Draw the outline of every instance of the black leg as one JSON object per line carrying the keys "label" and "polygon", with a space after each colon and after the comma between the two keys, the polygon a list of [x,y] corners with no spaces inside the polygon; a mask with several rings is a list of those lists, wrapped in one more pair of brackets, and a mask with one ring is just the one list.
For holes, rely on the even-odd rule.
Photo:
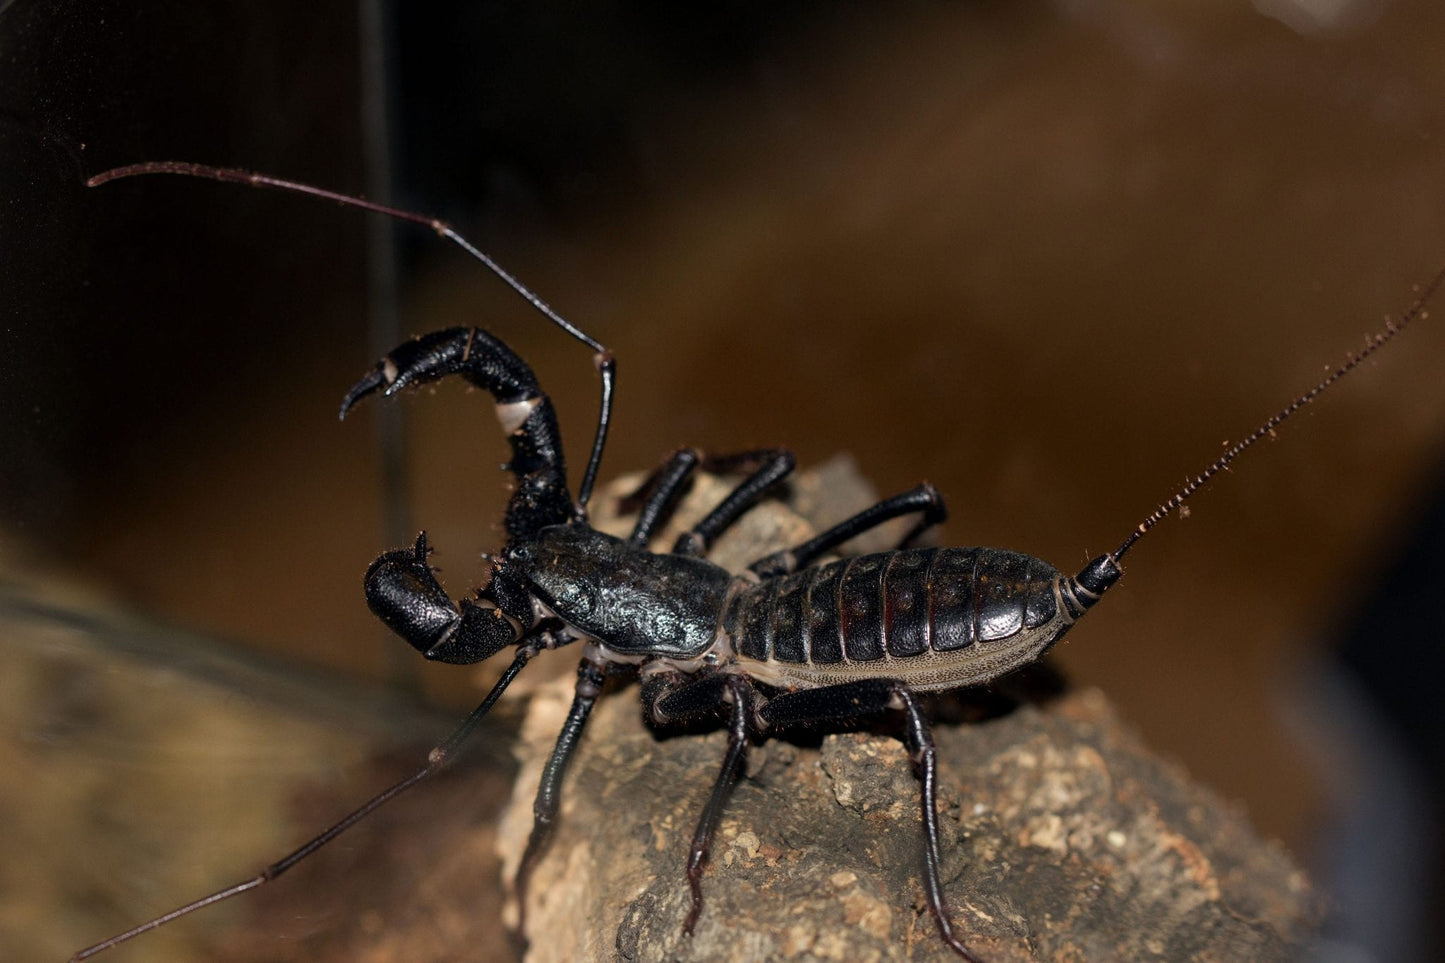
{"label": "black leg", "polygon": [[794,466],[792,453],[779,449],[762,449],[722,456],[705,456],[691,448],[682,448],[673,453],[623,504],[623,510],[636,506],[640,514],[628,542],[635,547],[644,547],[679,498],[683,489],[697,468],[719,474],[747,471],[751,474],[721,503],[691,531],[680,537],[673,551],[681,554],[702,555],[718,535],[734,522],[771,486],[791,472]]}
{"label": "black leg", "polygon": [[749,566],[750,570],[764,578],[788,574],[805,567],[824,553],[868,530],[900,516],[915,512],[923,513],[922,518],[901,542],[901,547],[906,547],[927,529],[946,520],[947,512],[943,497],[930,483],[923,483],[914,489],[889,498],[847,519],[800,545],[768,555]]}
{"label": "black leg", "polygon": [[950,916],[939,878],[941,860],[938,833],[936,796],[937,792],[937,772],[936,751],[929,726],[920,708],[916,695],[903,684],[894,686],[894,696],[902,702],[906,718],[905,728],[906,740],[913,760],[915,772],[921,783],[921,807],[925,853],[924,882],[926,896],[943,940],[962,957],[972,963],[980,962],[954,933]]}
{"label": "black leg", "polygon": [[728,677],[720,672],[691,676],[668,670],[653,673],[649,670],[642,686],[641,697],[644,713],[655,723],[662,726],[691,723],[712,716],[728,704]]}
{"label": "black leg", "polygon": [[748,721],[751,714],[751,688],[739,677],[728,674],[726,678],[732,698],[732,711],[729,726],[729,738],[727,752],[707,804],[697,826],[691,843],[687,868],[687,876],[692,896],[692,905],[684,923],[684,931],[691,935],[702,910],[703,902],[701,879],[709,855],[711,842],[727,799],[743,767],[748,743]]}
{"label": "black leg", "polygon": [[705,459],[704,470],[723,472],[752,469],[752,473],[741,482],[727,497],[691,530],[680,535],[672,551],[677,554],[699,556],[705,554],[715,538],[731,525],[771,487],[791,473],[795,465],[794,454],[786,449],[762,449],[737,455]]}
{"label": "black leg", "polygon": [[697,825],[690,847],[686,872],[692,896],[692,904],[684,924],[684,931],[690,936],[701,913],[703,904],[701,881],[715,831],[731,790],[742,770],[748,743],[748,726],[751,715],[752,689],[743,678],[730,674],[716,674],[679,685],[670,681],[659,684],[656,676],[644,690],[644,698],[654,719],[660,723],[688,720],[711,713],[731,701],[728,749],[711,794]]}
{"label": "black leg", "polygon": [[822,688],[804,689],[779,695],[768,701],[760,710],[760,718],[770,729],[818,723],[851,721],[894,708],[893,691],[896,683],[886,679],[870,678]]}
{"label": "black leg", "polygon": [[682,448],[674,452],[664,464],[646,481],[633,498],[643,498],[635,527],[629,538],[629,545],[640,548],[646,546],[658,524],[671,507],[702,458],[696,449]]}
{"label": "black leg", "polygon": [[913,760],[915,775],[920,779],[924,858],[923,883],[928,904],[944,941],[965,960],[974,963],[981,962],[954,933],[939,877],[940,853],[936,805],[937,787],[936,753],[929,726],[914,693],[904,684],[880,679],[867,679],[835,686],[784,694],[770,701],[761,711],[762,720],[770,725],[782,726],[859,718],[888,709],[901,709],[905,715],[904,739]]}
{"label": "black leg", "polygon": [[582,731],[600,693],[605,679],[603,667],[585,658],[578,665],[578,678],[573,703],[557,741],[543,770],[534,804],[534,824],[521,860],[515,884],[521,917],[524,925],[526,906],[526,891],[532,872],[551,839],[560,803],[561,782],[568,764],[578,744]]}

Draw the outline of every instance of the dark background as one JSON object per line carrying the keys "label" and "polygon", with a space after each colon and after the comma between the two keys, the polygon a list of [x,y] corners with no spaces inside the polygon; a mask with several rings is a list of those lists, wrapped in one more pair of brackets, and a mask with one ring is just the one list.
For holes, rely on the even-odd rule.
{"label": "dark background", "polygon": [[[884,494],[930,479],[950,498],[949,541],[1026,550],[1067,570],[1111,547],[1189,475],[1335,363],[1445,259],[1445,11],[1428,0],[1355,4],[1335,23],[1283,22],[1244,4],[1076,3],[739,4],[656,9],[646,4],[482,4],[387,16],[393,191],[399,203],[447,218],[615,351],[620,368],[617,420],[603,475],[647,467],[681,442],[718,450],[786,443],[807,463],[847,450]],[[504,451],[483,400],[448,387],[406,402],[405,501],[388,516],[373,412],[336,424],[340,394],[375,358],[367,330],[366,218],[319,202],[178,178],[131,180],[88,192],[82,178],[116,164],[171,158],[250,168],[354,193],[367,190],[357,12],[348,4],[14,3],[0,9],[0,559],[18,578],[60,573],[99,586],[123,605],[297,662],[382,679],[398,646],[365,612],[359,577],[404,514],[430,533],[455,595],[482,571],[475,553],[498,546]],[[1336,788],[1351,786],[1347,759],[1313,755],[1301,681],[1413,517],[1445,438],[1444,332],[1430,320],[1282,432],[1131,553],[1129,576],[1060,652],[1076,682],[1101,685],[1148,738],[1307,857]],[[586,352],[551,329],[471,262],[421,230],[398,235],[403,334],[454,324],[484,323],[529,359],[558,402],[575,463],[590,435],[597,386]],[[474,679],[454,670],[421,675],[430,697],[461,706],[474,698]]]}

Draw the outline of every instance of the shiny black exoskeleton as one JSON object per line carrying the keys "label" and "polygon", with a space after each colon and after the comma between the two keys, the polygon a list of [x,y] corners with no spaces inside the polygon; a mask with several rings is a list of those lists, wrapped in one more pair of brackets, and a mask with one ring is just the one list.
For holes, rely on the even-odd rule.
{"label": "shiny black exoskeleton", "polygon": [[[943,940],[964,959],[977,959],[955,933],[939,878],[935,747],[916,693],[986,683],[1039,658],[1122,576],[1119,560],[1135,542],[1251,446],[1383,346],[1417,316],[1445,278],[1442,267],[1406,311],[1321,380],[1228,450],[1137,526],[1114,552],[1098,557],[1070,578],[1038,559],[999,549],[914,549],[913,538],[945,517],[943,498],[927,484],[880,502],[797,546],[766,556],[737,576],[702,558],[712,541],[794,468],[792,454],[777,448],[706,460],[693,449],[677,450],[639,491],[639,517],[628,539],[613,538],[589,527],[586,510],[609,428],[615,368],[606,348],[569,322],[444,222],[308,185],[239,170],[176,162],[152,162],[103,172],[87,182],[91,187],[139,174],[178,174],[307,194],[426,226],[475,257],[558,327],[595,351],[603,398],[592,450],[575,497],[571,496],[554,408],[528,365],[498,339],[475,327],[436,332],[396,348],[346,394],[341,415],[367,394],[386,394],[456,374],[489,393],[512,450],[514,489],[506,514],[507,541],[475,598],[452,603],[429,566],[427,537],[376,558],[364,577],[367,604],[387,625],[431,660],[469,665],[515,645],[514,658],[486,698],[415,774],[386,790],[259,874],[88,947],[71,958],[80,961],[196,910],[251,890],[279,876],[389,800],[445,767],[525,665],[542,650],[583,641],[575,698],[541,779],[534,809],[536,818],[517,882],[521,890],[558,814],[560,782],[608,673],[635,672],[642,678],[642,702],[660,725],[726,715],[729,736],[726,756],[691,843],[686,869],[693,902],[683,927],[690,932],[703,908],[701,880],[712,837],[752,734],[808,723],[850,720],[898,710],[920,784],[924,890]],[[698,468],[745,475],[736,488],[665,555],[648,551],[652,535]],[[827,552],[885,521],[913,512],[922,516],[899,550],[809,567]]]}
{"label": "shiny black exoskeleton", "polygon": [[[914,692],[984,683],[1039,658],[1122,573],[1113,556],[1102,556],[1072,578],[1029,556],[993,549],[906,549],[808,568],[819,556],[861,532],[906,513],[923,515],[909,539],[946,516],[942,497],[927,484],[880,503],[799,546],[762,558],[737,576],[701,557],[712,540],[794,467],[790,452],[769,449],[708,461],[689,448],[674,453],[646,486],[637,525],[626,541],[595,531],[570,497],[554,409],[526,364],[499,340],[477,329],[458,328],[431,334],[395,349],[345,396],[343,415],[361,398],[456,375],[489,392],[512,447],[516,487],[506,517],[508,540],[475,598],[453,604],[430,570],[424,533],[413,547],[385,553],[372,564],[365,581],[367,601],[377,616],[431,660],[473,663],[515,644],[517,669],[538,650],[586,641],[574,706],[542,779],[524,876],[544,845],[556,813],[560,780],[607,673],[639,671],[648,712],[658,724],[684,721],[726,710],[733,716],[729,752],[694,837],[687,871],[694,902],[684,927],[691,930],[702,908],[701,874],[726,794],[740,770],[749,733],[819,721],[851,719],[893,709],[907,713],[906,735],[921,775],[925,889],[941,934],[964,958],[973,958],[953,929],[939,883],[933,744]],[[703,466],[748,473],[729,497],[664,555],[647,549],[654,528],[680,495],[692,472]]]}

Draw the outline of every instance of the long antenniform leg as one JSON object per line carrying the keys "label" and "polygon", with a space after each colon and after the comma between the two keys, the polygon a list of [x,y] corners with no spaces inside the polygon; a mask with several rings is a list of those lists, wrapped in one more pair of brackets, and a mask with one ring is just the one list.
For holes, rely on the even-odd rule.
{"label": "long antenniform leg", "polygon": [[77,952],[69,962],[76,963],[193,912],[256,888],[277,878],[377,809],[409,789],[446,768],[455,760],[460,749],[523,667],[536,655],[554,644],[551,630],[544,630],[522,641],[511,664],[483,701],[449,737],[430,751],[425,764],[413,774],[388,788],[286,856],[267,866],[250,879],[224,888]]}
{"label": "long antenniform leg", "polygon": [[610,425],[615,385],[615,362],[611,353],[604,345],[565,318],[496,261],[441,220],[306,184],[234,168],[216,167],[186,162],[165,161],[136,164],[107,170],[88,179],[86,185],[94,188],[122,178],[153,174],[179,175],[301,194],[424,226],[466,251],[556,326],[591,349],[601,378],[601,397],[597,427],[588,463],[579,488],[576,502],[579,512],[584,513],[595,482]]}
{"label": "long antenniform leg", "polygon": [[793,692],[776,697],[761,709],[762,720],[769,725],[780,727],[821,722],[838,722],[855,719],[893,709],[901,709],[905,716],[904,740],[909,750],[920,785],[921,818],[924,844],[923,881],[926,898],[943,940],[964,959],[972,963],[981,962],[955,934],[939,876],[941,864],[937,816],[937,770],[936,753],[929,726],[915,694],[904,684],[884,679],[867,679],[829,687]]}

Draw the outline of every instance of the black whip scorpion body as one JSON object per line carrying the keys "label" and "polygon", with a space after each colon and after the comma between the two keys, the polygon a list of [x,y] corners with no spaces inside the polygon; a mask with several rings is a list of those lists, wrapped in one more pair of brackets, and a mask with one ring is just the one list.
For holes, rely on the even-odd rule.
{"label": "black whip scorpion body", "polygon": [[[942,939],[963,959],[978,960],[955,929],[939,876],[935,750],[917,693],[985,684],[1038,659],[1122,576],[1121,557],[1149,530],[1243,452],[1369,356],[1423,311],[1445,272],[1437,273],[1401,318],[1225,453],[1141,523],[1118,547],[1069,576],[1033,557],[994,548],[910,548],[917,534],[946,518],[943,498],[927,483],[880,502],[802,543],[757,560],[737,576],[704,558],[712,541],[794,468],[791,452],[772,448],[712,459],[684,447],[670,456],[641,490],[639,519],[625,540],[602,534],[588,524],[587,509],[609,428],[615,375],[611,355],[443,222],[308,186],[232,169],[166,162],[115,169],[91,179],[90,186],[133,175],[165,172],[300,192],[426,225],[475,256],[555,324],[595,352],[603,393],[594,443],[575,498],[571,495],[554,407],[526,362],[480,327],[435,332],[395,348],[344,396],[342,416],[362,399],[457,375],[489,393],[513,454],[508,466],[515,486],[505,517],[507,540],[477,596],[454,603],[434,577],[424,532],[411,547],[385,552],[366,571],[365,595],[372,612],[428,659],[457,664],[477,663],[511,646],[512,662],[478,708],[427,759],[426,765],[259,874],[78,952],[79,961],[177,918],[273,880],[387,801],[443,768],[527,663],[543,650],[581,642],[575,698],[539,784],[533,830],[521,865],[519,889],[543,850],[558,812],[561,780],[608,674],[637,673],[645,710],[659,724],[698,722],[724,715],[729,738],[724,760],[691,842],[685,870],[693,901],[682,927],[690,933],[704,907],[702,880],[713,836],[752,735],[799,725],[846,722],[890,711],[902,713],[904,738],[920,783],[923,890]],[[648,551],[648,541],[699,468],[743,474],[743,480],[665,555]],[[920,519],[897,550],[814,565],[823,554],[883,522],[912,513]]]}

